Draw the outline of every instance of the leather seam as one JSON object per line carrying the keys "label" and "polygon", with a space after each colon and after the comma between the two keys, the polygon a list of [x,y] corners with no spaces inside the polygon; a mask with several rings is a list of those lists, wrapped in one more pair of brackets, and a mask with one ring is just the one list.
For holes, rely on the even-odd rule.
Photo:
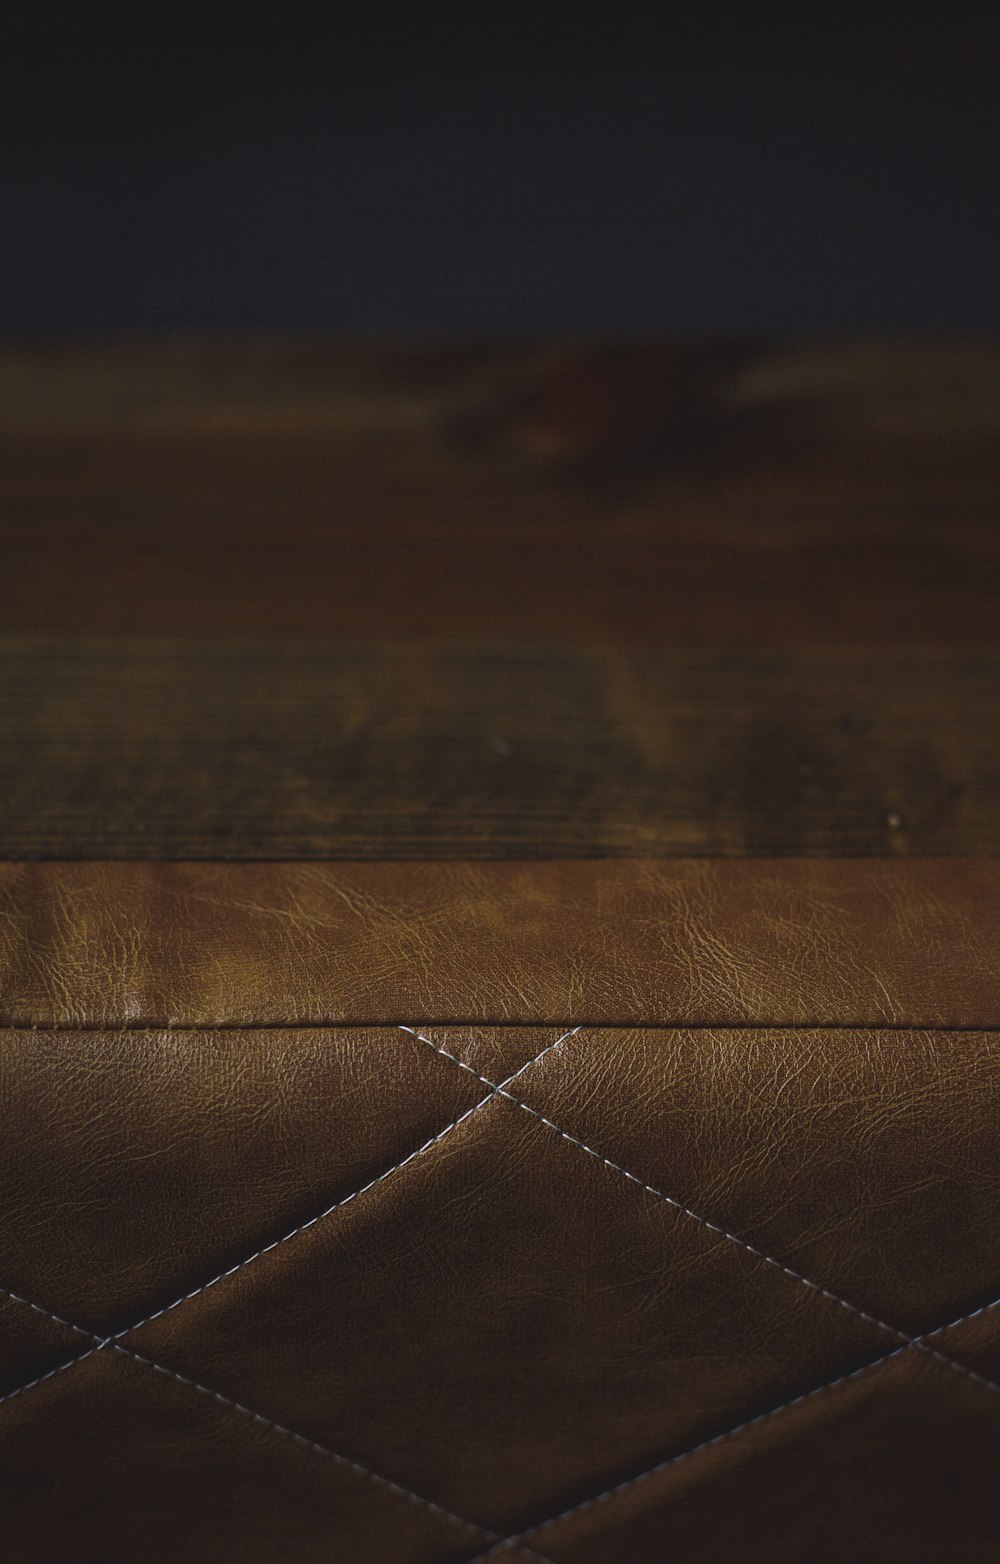
{"label": "leather seam", "polygon": [[[792,1268],[648,1183],[624,1167],[558,1126],[536,1109],[525,1103],[507,1090],[508,1081],[492,1087],[495,1094],[506,1099],[533,1117],[560,1137],[703,1228],[724,1239],[798,1283],[907,1345],[915,1346],[956,1372],[969,1378],[1000,1397],[1000,1385],[926,1345],[924,1338],[912,1335],[888,1323]],[[402,1028],[487,1085],[493,1085],[484,1076],[426,1036],[407,1026]]]}
{"label": "leather seam", "polygon": [[489,1536],[489,1529],[464,1520],[299,1434],[121,1345],[119,1340],[276,1248],[404,1167],[497,1096],[503,1096],[563,1138],[683,1214],[879,1328],[896,1336],[903,1344],[866,1365],[753,1418],[577,1506],[512,1537],[500,1539],[471,1564],[477,1564],[507,1548],[515,1548],[525,1556],[550,1564],[543,1556],[523,1547],[522,1540],[625,1490],[710,1447],[730,1439],[780,1414],[869,1372],[913,1347],[998,1394],[999,1386],[927,1344],[930,1339],[997,1306],[996,1301],[920,1336],[911,1336],[869,1314],[701,1216],[563,1130],[509,1091],[509,1084],[582,1028],[582,1023],[557,1038],[497,1085],[409,1024],[398,1026],[489,1087],[489,1093],[404,1159],[327,1210],[170,1305],[109,1337],[100,1337],[14,1293],[1,1289],[5,1295],[95,1343],[84,1352],[0,1398],[1,1405],[108,1347],[229,1406],[278,1433],[350,1467],[465,1528]]}
{"label": "leather seam", "polygon": [[[431,1148],[495,1098],[501,1088],[517,1078],[578,1031],[577,1027],[550,1042],[537,1054],[528,1060],[496,1087],[409,1154],[365,1184],[281,1237],[258,1249],[235,1265],[219,1273],[198,1287],[107,1337],[107,1343],[116,1344],[123,1338],[180,1307],[317,1224],[379,1185],[409,1165],[420,1155]],[[17,1294],[0,1287],[0,1292],[55,1322],[93,1341],[99,1339],[94,1334]],[[89,1356],[89,1351],[0,1397],[0,1405]]]}
{"label": "leather seam", "polygon": [[0,1288],[3,1295],[45,1317],[68,1328],[93,1343],[86,1351],[1,1397],[0,1406],[11,1401],[27,1390],[43,1383],[109,1348],[117,1353],[206,1396],[263,1427],[322,1458],[330,1459],[421,1507],[468,1531],[498,1539],[489,1529],[466,1520],[357,1462],[211,1388],[122,1345],[113,1337],[102,1337],[7,1289]]}
{"label": "leather seam", "polygon": [[509,1547],[519,1547],[537,1535],[611,1500],[713,1448],[723,1445],[778,1417],[874,1372],[886,1364],[936,1336],[965,1324],[1000,1306],[1000,1299],[996,1299],[931,1331],[823,1384],[742,1421],[738,1424],[658,1463],[654,1466],[558,1513],[546,1520],[503,1539],[475,1557],[469,1564],[484,1564]]}
{"label": "leather seam", "polygon": [[[701,1020],[583,1019],[576,1024],[577,1029],[616,1031],[670,1031],[891,1032],[914,1032],[936,1034],[1000,1034],[1000,1022],[964,1023],[913,1020],[899,1021],[838,1021],[762,1019],[746,1020]],[[405,1024],[397,1019],[348,1018],[286,1019],[258,1023],[239,1019],[204,1022],[173,1019],[161,1022],[106,1019],[59,1023],[20,1021],[0,1016],[0,1032],[55,1034],[106,1033],[190,1033],[286,1031],[393,1030]],[[416,1025],[507,1030],[565,1026],[565,1020],[535,1016],[516,1019],[491,1020],[478,1017],[436,1018],[419,1021]]]}
{"label": "leather seam", "polygon": [[512,1082],[581,1028],[577,1027],[549,1043],[536,1055],[527,1061],[497,1086],[491,1086],[489,1094],[470,1107],[401,1160],[368,1182],[279,1238],[272,1241],[202,1285],[114,1334],[116,1341],[173,1311],[249,1265],[303,1233],[378,1186],[409,1165],[424,1152],[429,1150],[490,1102]]}

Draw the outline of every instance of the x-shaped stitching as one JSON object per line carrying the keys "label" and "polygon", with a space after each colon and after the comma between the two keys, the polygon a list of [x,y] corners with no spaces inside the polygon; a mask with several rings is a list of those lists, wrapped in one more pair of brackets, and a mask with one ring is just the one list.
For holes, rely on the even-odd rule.
{"label": "x-shaped stitching", "polygon": [[925,1337],[910,1334],[884,1321],[700,1214],[678,1200],[644,1181],[640,1177],[558,1126],[536,1109],[525,1103],[507,1089],[511,1081],[494,1085],[470,1066],[412,1027],[401,1027],[486,1085],[492,1086],[493,1092],[526,1112],[560,1137],[698,1225],[731,1243],[788,1277],[908,1346],[915,1347],[999,1396],[1000,1385],[928,1345]]}
{"label": "x-shaped stitching", "polygon": [[[579,1025],[561,1034],[499,1084],[491,1084],[467,1066],[462,1066],[490,1088],[487,1094],[406,1156],[369,1181],[282,1236],[259,1248],[245,1258],[159,1309],[102,1338],[13,1293],[7,1295],[100,1344],[0,1398],[1,1405],[56,1374],[68,1370],[94,1352],[114,1345],[153,1321],[175,1310],[326,1219],[405,1168],[479,1111],[540,1060],[580,1030]],[[436,1049],[446,1057],[444,1050]]]}
{"label": "x-shaped stitching", "polygon": [[[456,1525],[489,1537],[491,1545],[471,1562],[480,1564],[510,1549],[540,1564],[552,1564],[525,1544],[534,1535],[644,1481],[710,1447],[733,1438],[759,1424],[873,1370],[913,1347],[998,1395],[1000,1386],[929,1345],[930,1339],[994,1307],[995,1302],[916,1337],[881,1320],[685,1206],[561,1128],[508,1090],[512,1082],[581,1029],[580,1025],[566,1032],[498,1084],[493,1082],[415,1028],[404,1025],[399,1028],[427,1045],[489,1088],[488,1094],[398,1163],[320,1213],[168,1305],[113,1334],[103,1338],[14,1293],[0,1289],[7,1296],[92,1341],[91,1348],[0,1398],[0,1405],[108,1348],[227,1406],[303,1446],[343,1464]],[[503,1538],[471,1522],[246,1407],[121,1345],[121,1338],[178,1307],[318,1223],[406,1166],[498,1095],[505,1098],[570,1143],[695,1222],[900,1341],[902,1345],[867,1364],[757,1416],[614,1487],[520,1533]]]}
{"label": "x-shaped stitching", "polygon": [[784,1414],[870,1374],[887,1363],[929,1340],[999,1307],[999,1298],[916,1338],[912,1342],[897,1347],[862,1366],[756,1415],[677,1454],[670,1456],[648,1469],[517,1533],[500,1540],[476,1556],[468,1564],[485,1564],[508,1549],[520,1549],[554,1527],[622,1495],[709,1450],[728,1443]]}
{"label": "x-shaped stitching", "polygon": [[[0,1406],[80,1364],[100,1351],[113,1350],[246,1416],[261,1425],[322,1456],[330,1458],[371,1479],[400,1496],[468,1531],[499,1541],[498,1534],[461,1517],[357,1463],[211,1389],[121,1345],[121,1339],[190,1300],[310,1228],[401,1170],[488,1104],[494,1096],[580,1029],[576,1026],[548,1044],[481,1099],[397,1163],[313,1217],[170,1304],[105,1338],[7,1289],[0,1288],[2,1294],[92,1342],[87,1350],[0,1397]],[[522,1556],[542,1564],[552,1563],[528,1548],[516,1545]]]}

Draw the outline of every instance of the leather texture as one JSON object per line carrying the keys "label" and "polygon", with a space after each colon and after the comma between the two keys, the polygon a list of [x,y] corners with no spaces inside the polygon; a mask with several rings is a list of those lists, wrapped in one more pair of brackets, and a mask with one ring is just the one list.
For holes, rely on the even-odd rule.
{"label": "leather texture", "polygon": [[66,862],[0,863],[0,1020],[12,1025],[259,1024],[436,1021],[777,1024],[994,1025],[1000,1015],[1000,867],[995,859],[900,860],[705,860],[556,862],[293,864]]}
{"label": "leather texture", "polygon": [[921,863],[360,866],[6,865],[0,874],[0,1189],[0,1514],[9,1555],[23,1564],[244,1563],[483,1564],[486,1559],[582,1564],[990,1561],[1000,1532],[1000,971],[995,959],[1000,872],[989,864]]}

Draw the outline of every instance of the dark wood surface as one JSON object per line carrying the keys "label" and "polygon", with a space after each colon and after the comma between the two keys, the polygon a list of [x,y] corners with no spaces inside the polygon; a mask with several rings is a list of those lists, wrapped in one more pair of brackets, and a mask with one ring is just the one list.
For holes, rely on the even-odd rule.
{"label": "dark wood surface", "polygon": [[997,853],[1000,838],[1000,349],[980,344],[856,344],[767,347],[334,348],[305,344],[176,344],[37,348],[0,352],[0,856],[332,857]]}
{"label": "dark wood surface", "polygon": [[0,856],[318,858],[664,855],[882,855],[1000,853],[1000,652],[617,650],[483,644],[175,642],[23,643],[0,656]]}
{"label": "dark wood surface", "polygon": [[0,353],[0,548],[5,634],[379,637],[548,640],[627,645],[996,645],[1000,636],[1000,350],[976,345],[852,346],[759,349],[581,348],[409,350],[183,344],[95,350],[53,349]]}

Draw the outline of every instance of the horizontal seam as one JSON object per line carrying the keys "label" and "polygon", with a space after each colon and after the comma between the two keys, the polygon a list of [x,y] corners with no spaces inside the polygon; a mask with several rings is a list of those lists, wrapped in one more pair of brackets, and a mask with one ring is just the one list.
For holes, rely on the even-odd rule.
{"label": "horizontal seam", "polygon": [[[715,1234],[815,1293],[875,1327],[937,1359],[952,1370],[969,1378],[995,1394],[1000,1395],[1000,1385],[928,1346],[923,1338],[912,1335],[882,1320],[691,1209],[559,1127],[537,1110],[526,1104],[506,1089],[508,1081],[492,1088],[496,1093],[527,1113],[568,1142],[706,1230]],[[486,1085],[492,1084],[476,1070],[429,1038],[407,1026],[403,1028]]]}
{"label": "horizontal seam", "polygon": [[496,1539],[497,1534],[490,1529],[465,1520],[432,1501],[426,1499],[395,1482],[252,1409],[119,1343],[114,1337],[102,1337],[48,1310],[16,1293],[0,1288],[3,1295],[64,1326],[93,1343],[86,1351],[0,1398],[0,1406],[33,1387],[47,1381],[106,1349],[110,1349],[235,1411],[262,1427],[321,1457],[330,1459],[414,1504],[452,1522],[466,1531]]}
{"label": "horizontal seam", "polygon": [[[680,1018],[653,1021],[640,1018],[584,1019],[575,1024],[589,1030],[699,1031],[846,1031],[853,1032],[1000,1033],[1000,1022],[951,1023],[916,1019],[903,1021],[813,1020],[762,1019],[746,1020],[687,1020]],[[202,1032],[307,1031],[364,1029],[371,1030],[393,1030],[405,1024],[395,1018],[292,1018],[265,1022],[236,1019],[206,1022],[171,1019],[162,1022],[107,1019],[60,1023],[31,1022],[0,1017],[0,1031],[66,1034],[116,1032],[154,1033],[180,1031],[198,1033]],[[414,1024],[431,1027],[503,1029],[550,1028],[566,1025],[566,1021],[542,1015],[517,1019],[484,1019],[480,1017],[425,1019]]]}
{"label": "horizontal seam", "polygon": [[[491,1087],[490,1092],[400,1161],[305,1222],[189,1292],[177,1298],[167,1305],[111,1334],[108,1340],[114,1343],[180,1307],[317,1224],[377,1186],[407,1166],[494,1099],[500,1089],[510,1083],[580,1029],[575,1028],[550,1042],[537,1054],[520,1066],[497,1087]],[[17,1295],[0,1288],[0,1292],[56,1322],[92,1340],[96,1339],[93,1334]],[[45,1375],[11,1391],[4,1399],[11,1399],[83,1359],[78,1357],[59,1366]]]}
{"label": "horizontal seam", "polygon": [[728,1430],[713,1436],[635,1476],[611,1487],[523,1531],[503,1539],[475,1557],[469,1564],[484,1564],[511,1546],[520,1547],[522,1542],[621,1495],[708,1450],[729,1442],[785,1413],[795,1409],[861,1378],[936,1336],[965,1324],[999,1306],[1000,1300],[993,1301],[932,1330],[920,1337],[828,1382],[741,1422]]}

